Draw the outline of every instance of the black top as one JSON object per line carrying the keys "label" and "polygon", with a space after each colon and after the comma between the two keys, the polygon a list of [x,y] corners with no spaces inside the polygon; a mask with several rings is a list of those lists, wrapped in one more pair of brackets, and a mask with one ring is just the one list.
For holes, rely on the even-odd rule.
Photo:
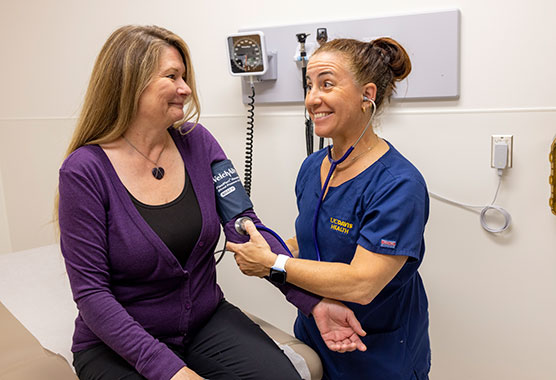
{"label": "black top", "polygon": [[191,185],[189,177],[186,170],[184,188],[180,195],[174,200],[166,204],[160,205],[148,205],[141,202],[134,197],[128,192],[135,206],[140,214],[176,257],[183,268],[200,235],[202,224],[202,218],[200,209],[197,198]]}

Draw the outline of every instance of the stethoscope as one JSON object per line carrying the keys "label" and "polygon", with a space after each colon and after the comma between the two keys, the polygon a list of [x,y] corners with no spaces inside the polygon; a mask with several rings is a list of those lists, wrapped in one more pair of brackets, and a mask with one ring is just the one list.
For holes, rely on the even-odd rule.
{"label": "stethoscope", "polygon": [[327,156],[331,165],[325,181],[322,187],[321,193],[317,205],[314,216],[312,228],[313,236],[313,240],[315,248],[317,261],[321,261],[321,257],[318,242],[317,235],[318,217],[326,192],[330,180],[337,166],[339,165],[347,159],[366,132],[371,124],[376,109],[376,105],[374,101],[364,96],[362,101],[370,101],[373,107],[371,116],[366,126],[361,134],[354,144],[349,147],[342,157],[335,161],[332,157],[332,149],[330,145],[327,146]]}
{"label": "stethoscope", "polygon": [[[370,119],[359,137],[347,150],[342,157],[337,160],[332,159],[332,149],[329,144],[327,148],[327,156],[331,165],[325,181],[322,187],[321,192],[314,216],[312,228],[313,236],[313,240],[315,248],[317,261],[321,261],[320,251],[318,244],[317,235],[318,217],[326,192],[330,180],[337,166],[339,165],[347,159],[366,132],[371,124],[376,109],[376,105],[374,101],[364,96],[362,101],[370,101],[373,107]],[[266,227],[255,223],[255,227],[259,230],[266,231],[275,237],[285,249],[292,258],[293,256],[285,243],[277,233]],[[241,234],[247,235],[244,226],[244,222],[248,220],[253,221],[248,217],[241,217],[236,220],[234,226],[236,231]]]}

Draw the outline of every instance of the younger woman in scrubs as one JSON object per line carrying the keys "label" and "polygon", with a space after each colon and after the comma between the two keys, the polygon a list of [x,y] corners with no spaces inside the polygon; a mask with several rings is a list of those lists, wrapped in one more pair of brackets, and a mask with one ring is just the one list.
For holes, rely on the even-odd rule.
{"label": "younger woman in scrubs", "polygon": [[[305,105],[314,122],[316,135],[332,139],[334,147],[316,152],[304,160],[297,178],[296,191],[299,214],[296,221],[296,237],[286,241],[295,257],[285,260],[274,254],[251,222],[245,224],[251,240],[243,245],[228,243],[241,270],[251,276],[268,276],[272,271],[285,270],[286,281],[320,296],[332,307],[340,301],[353,310],[364,331],[348,338],[350,329],[346,328],[346,339],[357,343],[357,350],[343,353],[325,342],[313,317],[299,313],[295,326],[296,336],[316,350],[323,361],[326,379],[357,379],[388,380],[427,379],[430,367],[430,348],[428,332],[428,301],[418,269],[423,259],[425,247],[423,236],[429,210],[429,201],[425,181],[417,169],[389,142],[377,136],[372,127],[373,117],[391,97],[397,83],[412,71],[409,56],[400,44],[389,38],[379,38],[369,43],[348,39],[334,40],[322,45],[312,56],[307,67],[308,90]],[[353,151],[333,171],[326,185],[332,164],[341,159],[351,146]],[[321,198],[322,203],[314,226],[315,212]]]}

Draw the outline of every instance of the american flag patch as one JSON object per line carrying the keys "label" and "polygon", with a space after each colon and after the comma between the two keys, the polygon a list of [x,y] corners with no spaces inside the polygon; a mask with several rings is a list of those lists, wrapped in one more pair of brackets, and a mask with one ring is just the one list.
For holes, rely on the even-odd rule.
{"label": "american flag patch", "polygon": [[396,246],[396,241],[393,241],[382,239],[381,240],[380,246],[382,247],[394,249]]}

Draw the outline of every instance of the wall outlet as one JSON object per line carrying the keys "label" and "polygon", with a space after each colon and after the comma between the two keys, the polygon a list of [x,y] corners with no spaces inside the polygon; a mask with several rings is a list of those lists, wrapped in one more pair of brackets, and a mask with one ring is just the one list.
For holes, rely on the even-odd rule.
{"label": "wall outlet", "polygon": [[500,143],[506,143],[508,147],[508,156],[507,168],[511,168],[513,163],[513,135],[491,135],[491,168],[495,168],[494,162],[495,156],[495,144]]}

